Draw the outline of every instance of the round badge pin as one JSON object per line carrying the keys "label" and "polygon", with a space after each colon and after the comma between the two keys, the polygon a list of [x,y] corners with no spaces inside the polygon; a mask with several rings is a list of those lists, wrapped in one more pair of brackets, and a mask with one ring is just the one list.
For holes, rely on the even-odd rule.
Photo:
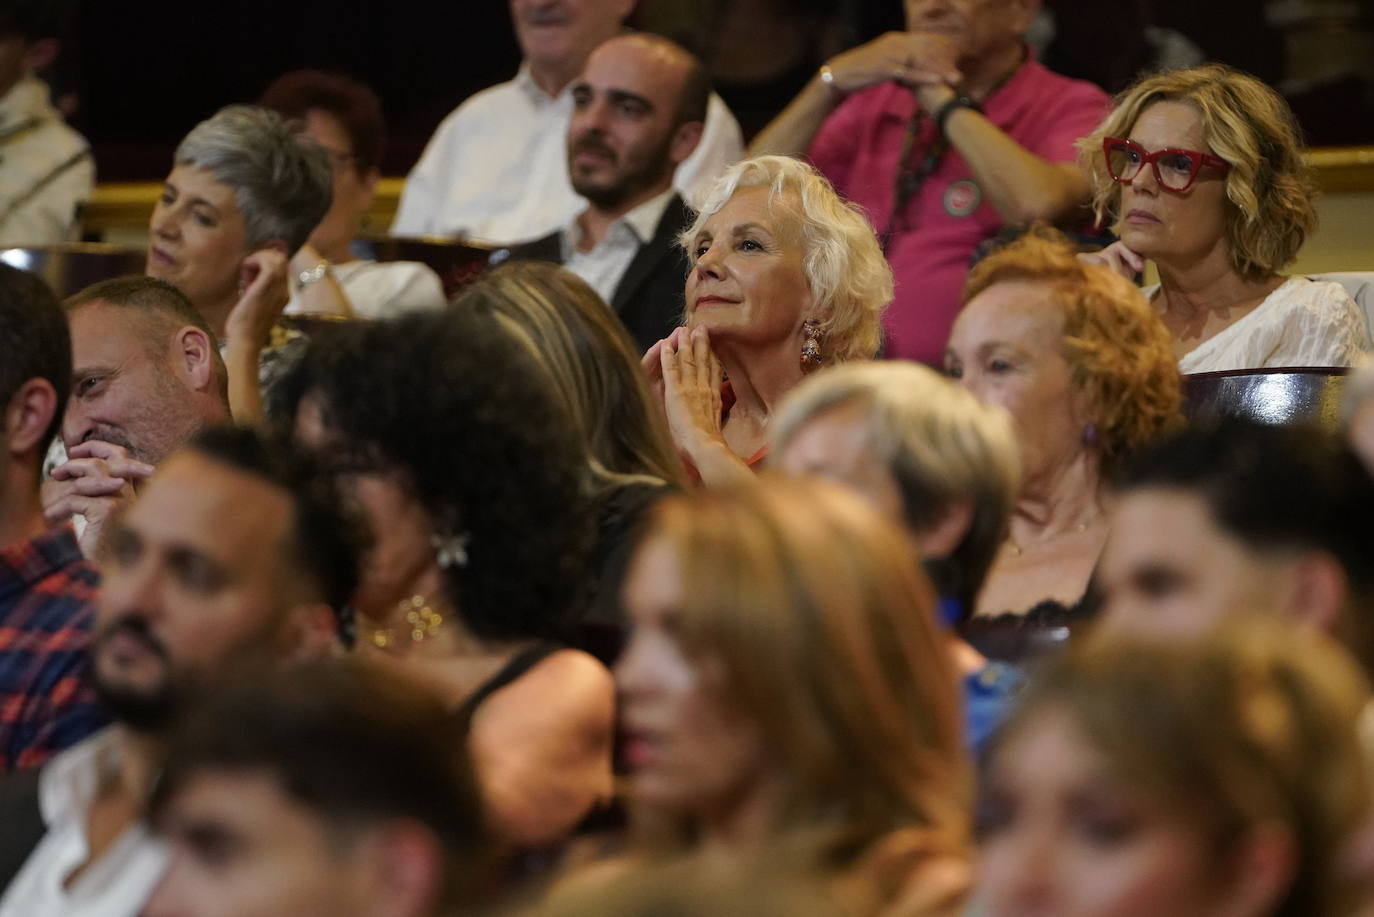
{"label": "round badge pin", "polygon": [[950,183],[943,196],[943,207],[949,216],[961,218],[971,215],[980,205],[982,198],[982,192],[980,186],[970,178]]}

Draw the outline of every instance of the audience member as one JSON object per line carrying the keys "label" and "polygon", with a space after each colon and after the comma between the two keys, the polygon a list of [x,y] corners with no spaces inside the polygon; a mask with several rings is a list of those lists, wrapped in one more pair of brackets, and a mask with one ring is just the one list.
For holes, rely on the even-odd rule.
{"label": "audience member", "polygon": [[662,400],[670,432],[679,453],[705,484],[713,486],[739,479],[766,456],[767,422],[778,401],[811,370],[821,366],[875,356],[880,344],[880,316],[892,298],[891,272],[868,222],[810,167],[788,157],[766,156],[738,163],[723,174],[707,197],[693,225],[679,237],[692,262],[685,289],[687,324],[648,350],[643,362]]}
{"label": "audience member", "polygon": [[62,405],[71,381],[71,354],[66,323],[54,296],[37,277],[0,264],[0,405],[4,411],[0,429],[0,630],[5,635],[0,645],[0,772],[33,767],[105,724],[104,714],[97,708],[88,680],[86,653],[93,628],[96,573],[83,559],[69,527],[49,528],[40,503],[39,482],[43,460],[60,422]]}
{"label": "audience member", "polygon": [[250,106],[228,106],[194,128],[176,148],[173,167],[151,218],[147,274],[176,285],[202,314],[222,346],[230,384],[230,402],[237,420],[248,422],[260,417],[259,361],[275,323],[289,299],[288,260],[303,245],[330,207],[332,182],[328,155],[316,145],[301,142],[277,113]]}
{"label": "audience member", "polygon": [[1125,457],[1179,422],[1180,384],[1167,332],[1131,283],[1105,269],[1082,263],[1063,239],[1050,232],[1034,232],[989,256],[972,270],[965,291],[965,306],[955,324],[946,353],[946,371],[986,403],[1001,405],[1011,413],[1020,445],[1023,477],[1007,540],[998,553],[973,613],[980,615],[1024,615],[1028,624],[1063,620],[1082,599],[1106,535],[1105,480]]}
{"label": "audience member", "polygon": [[59,37],[65,18],[73,5],[65,0],[3,0],[0,4],[0,150],[0,247],[35,246],[74,240],[82,207],[92,193],[95,177],[94,160],[87,142],[66,124],[51,102],[49,87],[34,74],[54,62],[60,47]]}
{"label": "audience member", "polygon": [[1255,78],[1219,64],[1148,77],[1126,91],[1103,123],[1080,143],[1082,162],[1094,180],[1094,207],[1099,220],[1112,221],[1121,241],[1086,258],[1133,278],[1150,259],[1157,266],[1161,283],[1144,291],[1170,331],[1182,373],[1295,366],[1348,366],[1369,344],[1362,314],[1341,284],[1281,275],[1315,225],[1314,193],[1296,121],[1282,96]]}
{"label": "audience member", "polygon": [[115,725],[62,752],[27,780],[0,785],[7,811],[0,825],[1,916],[8,917],[69,917],[74,914],[138,915],[168,862],[166,850],[141,821],[141,808],[160,768],[162,743],[195,687],[257,658],[280,659],[324,654],[339,645],[335,613],[353,592],[357,577],[356,550],[337,495],[318,474],[248,429],[216,428],[203,433],[165,462],[134,504],[110,525],[102,557],[97,633],[91,653],[95,688]]}
{"label": "audience member", "polygon": [[1334,634],[1374,672],[1374,565],[1370,561],[1369,519],[1374,518],[1374,482],[1337,435],[1314,426],[1270,426],[1232,419],[1212,428],[1190,430],[1159,443],[1127,465],[1117,484],[1109,536],[1099,571],[1107,627],[1179,636],[1211,629],[1234,612],[1263,610],[1283,614]]}
{"label": "audience member", "polygon": [[954,672],[935,626],[935,594],[911,561],[906,539],[859,498],[824,482],[776,481],[666,498],[659,504],[633,559],[624,594],[635,629],[616,670],[622,702],[632,821],[641,831],[639,852],[729,862],[762,855],[825,884],[852,914],[956,913],[967,882],[969,776],[962,746]]}
{"label": "audience member", "polygon": [[116,508],[128,502],[159,463],[204,427],[228,421],[227,376],[213,334],[204,318],[177,288],[153,278],[133,276],[100,282],[73,295],[63,303],[70,329],[72,356],[71,389],[61,427],[67,459],[53,469],[43,489],[44,512],[51,523],[79,515],[84,521],[80,538],[84,553],[93,557],[105,524]]}
{"label": "audience member", "polygon": [[[546,372],[583,447],[584,488],[592,500],[597,527],[592,569],[600,573],[589,618],[596,625],[623,623],[619,595],[630,547],[630,536],[646,510],[667,488],[682,484],[682,471],[662,418],[654,403],[631,340],[587,284],[564,269],[548,264],[526,263],[501,266],[474,283],[455,303],[454,307],[492,316],[522,344]],[[613,655],[619,639],[600,654]]]}
{"label": "audience member", "polygon": [[[596,47],[617,34],[636,0],[510,0],[511,15],[524,60],[516,77],[471,96],[440,124],[406,183],[392,232],[399,235],[458,235],[504,244],[534,240],[569,224],[585,206],[569,184],[565,136],[574,105],[571,85]],[[722,101],[712,93],[699,145],[675,172],[673,185],[688,202],[741,154],[740,128]]]}
{"label": "audience member", "polygon": [[426,264],[406,261],[378,262],[357,257],[352,246],[372,204],[380,174],[380,164],[385,142],[385,128],[380,101],[370,88],[345,76],[313,70],[296,70],[279,77],[266,89],[258,103],[290,120],[293,127],[324,150],[329,158],[333,176],[331,207],[288,263],[293,292],[284,312],[328,313],[351,317],[376,318],[408,310],[442,308],[447,300],[439,277]]}
{"label": "audience member", "polygon": [[688,157],[700,139],[709,96],[708,76],[700,63],[685,50],[664,38],[645,34],[631,34],[610,39],[596,49],[572,87],[573,111],[568,129],[567,159],[572,188],[587,201],[587,208],[561,230],[510,251],[513,258],[535,258],[560,263],[589,283],[625,324],[642,353],[680,324],[687,264],[676,238],[691,221],[691,214],[672,185],[673,169]]}
{"label": "audience member", "polygon": [[296,666],[249,679],[235,679],[209,698],[174,736],[151,803],[152,820],[173,848],[169,868],[143,915],[149,917],[250,917],[317,914],[338,917],[430,917],[472,912],[486,854],[480,804],[468,770],[453,742],[444,709],[431,695],[409,682],[355,665],[333,661]]}
{"label": "audience member", "polygon": [[493,317],[463,308],[432,315],[409,315],[379,325],[343,327],[312,347],[295,373],[285,378],[286,414],[298,437],[336,471],[369,518],[376,538],[355,600],[362,648],[431,685],[450,712],[455,735],[466,735],[493,828],[505,843],[524,849],[560,842],[597,803],[610,797],[614,691],[612,678],[601,662],[562,643],[589,586],[584,559],[593,521],[584,508],[584,453],[546,376]]}
{"label": "audience member", "polygon": [[975,605],[984,577],[1005,538],[1019,483],[1019,460],[1014,433],[1005,412],[980,404],[974,396],[925,366],[892,362],[878,362],[834,367],[809,378],[787,395],[774,422],[771,441],[774,466],[793,475],[809,474],[832,479],[858,492],[906,532],[912,553],[921,560],[940,593],[939,623],[946,629],[944,640],[963,688],[966,732],[970,745],[977,750],[1002,719],[1021,679],[1012,668],[986,659],[952,630]]}
{"label": "audience member", "polygon": [[860,204],[879,233],[896,277],[896,299],[887,319],[888,355],[937,364],[958,308],[960,289],[973,253],[1004,226],[1070,219],[1089,196],[1089,185],[1075,163],[1074,142],[1100,120],[1108,99],[1096,86],[1055,75],[1036,62],[1022,38],[1040,4],[1038,0],[905,0],[907,32],[893,32],[829,60],[786,110],[751,143],[750,153],[806,154],[843,196]]}
{"label": "audience member", "polygon": [[1347,439],[1369,473],[1374,477],[1374,356],[1366,356],[1356,370],[1346,380],[1341,413]]}
{"label": "audience member", "polygon": [[1129,917],[1133,915],[1234,915],[1238,917],[1330,917],[1356,913],[1349,884],[1340,880],[1341,858],[1369,806],[1368,765],[1358,728],[1369,698],[1368,686],[1344,653],[1312,636],[1252,624],[1197,644],[1114,642],[1077,648],[1038,677],[991,751],[982,806],[980,884],[975,912],[993,917],[1042,913],[1066,917]]}

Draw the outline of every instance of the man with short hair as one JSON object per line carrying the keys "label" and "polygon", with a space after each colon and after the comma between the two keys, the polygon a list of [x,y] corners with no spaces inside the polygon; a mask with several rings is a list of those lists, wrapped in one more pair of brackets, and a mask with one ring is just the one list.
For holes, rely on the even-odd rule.
{"label": "man with short hair", "polygon": [[158,463],[202,428],[229,420],[225,370],[214,335],[204,317],[175,286],[152,277],[130,276],[97,283],[73,295],[64,303],[71,332],[73,373],[61,432],[68,460],[54,468],[42,494],[48,521],[59,522],[79,513],[87,522],[80,541],[89,556],[94,551],[106,520],[116,507],[129,500]]}
{"label": "man with short hair", "polygon": [[197,687],[253,662],[318,657],[338,646],[336,613],[357,586],[357,546],[329,478],[319,474],[285,443],[265,440],[249,429],[215,428],[204,432],[161,465],[136,502],[111,522],[102,556],[96,637],[91,651],[95,688],[116,724],[58,755],[25,784],[0,784],[0,884],[8,884],[0,903],[0,917],[138,914],[167,864],[167,853],[141,822],[142,807],[159,768],[167,733]]}
{"label": "man with short hair", "polygon": [[173,848],[172,864],[144,912],[145,917],[258,917],[265,914],[318,914],[333,917],[429,917],[472,911],[477,884],[491,882],[482,867],[492,865],[477,791],[449,714],[433,695],[401,676],[349,662],[331,660],[231,681],[199,707],[174,738],[151,804],[152,819]]}
{"label": "man with short hair", "polygon": [[96,170],[87,141],[70,128],[51,103],[49,87],[34,74],[55,61],[59,50],[59,36],[71,5],[69,0],[0,0],[0,247],[44,245],[73,239],[81,207],[92,193]]}
{"label": "man with short hair", "polygon": [[1024,38],[1041,0],[905,0],[907,31],[889,33],[829,60],[786,109],[752,141],[749,153],[806,154],[842,195],[860,205],[877,231],[894,272],[895,297],[885,317],[887,355],[942,366],[944,346],[960,305],[960,294],[970,261],[980,247],[1006,226],[1024,226],[1039,220],[1057,222],[1071,217],[1089,200],[1089,182],[1077,167],[1076,141],[1090,132],[1106,113],[1108,99],[1099,87],[1053,74],[1035,60]]}
{"label": "man with short hair", "polygon": [[[512,19],[524,59],[516,78],[473,95],[443,121],[408,178],[391,233],[399,235],[459,235],[506,245],[528,242],[564,227],[585,206],[568,181],[564,137],[574,105],[570,86],[596,47],[621,31],[621,24],[634,7],[634,0],[510,0]],[[712,93],[700,144],[675,171],[674,186],[690,201],[741,153],[742,141],[739,127],[723,102]]]}
{"label": "man with short hair", "polygon": [[1104,627],[1114,629],[1178,635],[1205,631],[1233,612],[1259,611],[1286,614],[1336,635],[1373,672],[1374,664],[1374,564],[1370,563],[1368,525],[1374,514],[1374,485],[1352,453],[1329,431],[1304,425],[1269,426],[1231,419],[1210,429],[1190,430],[1159,444],[1129,463],[1119,483],[1107,543],[1096,575],[1104,600]]}
{"label": "man with short hair", "polygon": [[670,40],[647,34],[628,34],[609,39],[593,52],[580,76],[572,84],[573,111],[567,131],[567,167],[573,189],[587,201],[586,208],[558,232],[511,250],[511,256],[559,262],[584,279],[613,308],[643,352],[680,323],[688,263],[676,235],[690,224],[690,212],[672,185],[674,170],[694,151],[700,139],[710,94],[708,75],[694,56]]}
{"label": "man with short hair", "polygon": [[87,678],[86,655],[94,620],[93,598],[99,578],[83,559],[69,527],[48,528],[38,494],[41,469],[48,445],[56,434],[70,378],[71,353],[65,319],[54,296],[39,278],[0,264],[0,454],[0,628],[5,636],[0,645],[0,772],[33,767],[102,726],[106,718],[96,703]]}

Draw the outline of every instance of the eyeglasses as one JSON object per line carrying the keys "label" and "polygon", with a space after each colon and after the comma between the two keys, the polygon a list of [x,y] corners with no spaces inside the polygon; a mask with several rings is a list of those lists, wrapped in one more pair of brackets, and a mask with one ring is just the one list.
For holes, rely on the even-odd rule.
{"label": "eyeglasses", "polygon": [[1203,166],[1210,166],[1225,174],[1231,167],[1229,163],[1213,155],[1185,149],[1168,148],[1149,153],[1132,141],[1108,136],[1102,143],[1109,173],[1116,182],[1131,185],[1145,165],[1149,164],[1159,185],[1171,191],[1181,192],[1189,189]]}

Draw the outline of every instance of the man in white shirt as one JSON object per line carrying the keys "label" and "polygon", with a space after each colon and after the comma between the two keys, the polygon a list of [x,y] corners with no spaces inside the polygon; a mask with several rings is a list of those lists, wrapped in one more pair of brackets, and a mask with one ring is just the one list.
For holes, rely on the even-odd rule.
{"label": "man in white shirt", "polygon": [[[472,95],[440,125],[407,181],[392,232],[396,235],[458,235],[499,244],[526,243],[563,227],[586,204],[577,197],[568,180],[564,139],[573,107],[570,83],[582,70],[593,49],[620,31],[620,24],[633,8],[633,0],[511,0],[511,11],[524,60],[515,79]],[[742,153],[740,128],[722,101],[712,94],[701,143],[675,173],[674,184],[688,201]]]}
{"label": "man in white shirt", "polygon": [[195,689],[254,660],[323,656],[339,644],[335,613],[356,587],[358,555],[336,493],[285,446],[266,441],[249,429],[215,428],[202,433],[164,463],[137,501],[107,529],[92,665],[94,686],[116,724],[58,755],[25,784],[0,783],[0,883],[8,883],[0,902],[0,917],[118,917],[139,914],[167,864],[166,850],[143,826],[143,806],[157,774],[168,729]]}
{"label": "man in white shirt", "polygon": [[91,195],[95,179],[94,162],[87,142],[67,125],[50,101],[49,87],[33,74],[53,61],[59,49],[58,36],[68,4],[59,0],[5,0],[0,5],[0,246],[34,246],[72,240],[77,226],[80,207]]}
{"label": "man in white shirt", "polygon": [[555,261],[582,277],[612,307],[643,351],[668,334],[680,321],[687,261],[675,238],[690,222],[690,213],[672,185],[674,170],[699,144],[710,90],[706,71],[689,52],[665,38],[638,33],[614,37],[598,47],[571,88],[574,105],[567,136],[567,161],[572,187],[587,200],[587,206],[556,233],[510,251],[511,257]]}

